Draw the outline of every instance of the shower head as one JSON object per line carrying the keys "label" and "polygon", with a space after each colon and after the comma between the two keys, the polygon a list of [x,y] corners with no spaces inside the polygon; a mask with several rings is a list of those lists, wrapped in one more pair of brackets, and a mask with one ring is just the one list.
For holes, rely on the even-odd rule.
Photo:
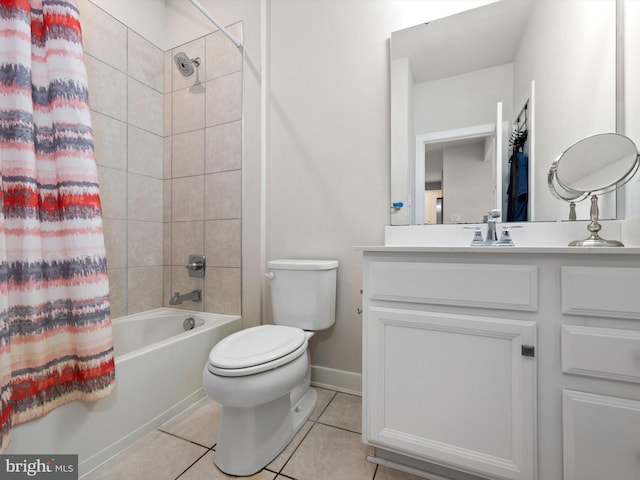
{"label": "shower head", "polygon": [[200,58],[198,57],[191,59],[183,52],[178,52],[174,57],[175,64],[182,75],[186,77],[191,76],[194,72],[194,64],[197,68],[200,64]]}

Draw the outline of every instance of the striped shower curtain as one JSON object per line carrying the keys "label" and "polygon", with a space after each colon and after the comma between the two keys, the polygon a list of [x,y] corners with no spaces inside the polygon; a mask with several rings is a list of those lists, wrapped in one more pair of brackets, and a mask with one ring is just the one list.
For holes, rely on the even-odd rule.
{"label": "striped shower curtain", "polygon": [[94,160],[87,87],[78,10],[75,0],[0,0],[0,452],[6,448],[12,426],[38,417],[71,400],[95,400],[108,394],[115,385],[108,286],[96,165]]}

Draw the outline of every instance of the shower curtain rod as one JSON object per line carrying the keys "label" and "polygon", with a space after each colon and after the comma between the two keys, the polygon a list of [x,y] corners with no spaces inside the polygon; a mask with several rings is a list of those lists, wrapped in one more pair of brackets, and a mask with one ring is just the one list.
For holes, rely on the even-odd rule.
{"label": "shower curtain rod", "polygon": [[210,21],[226,36],[227,36],[232,43],[239,49],[242,49],[242,44],[222,25],[196,0],[189,0],[191,4],[195,7]]}

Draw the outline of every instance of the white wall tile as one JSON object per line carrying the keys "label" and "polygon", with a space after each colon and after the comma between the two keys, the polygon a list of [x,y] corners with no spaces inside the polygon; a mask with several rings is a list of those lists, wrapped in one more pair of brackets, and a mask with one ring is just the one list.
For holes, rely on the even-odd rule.
{"label": "white wall tile", "polygon": [[126,170],[127,160],[127,127],[125,122],[120,120],[115,119],[91,110],[92,125],[96,164],[120,170]]}
{"label": "white wall tile", "polygon": [[98,177],[103,214],[103,218],[120,219],[125,219],[127,211],[127,189],[126,172],[105,167],[98,166]]}
{"label": "white wall tile", "polygon": [[200,129],[182,134],[174,135],[172,139],[172,158],[176,160],[172,164],[172,178],[176,178],[204,174],[205,133],[204,129]]}
{"label": "white wall tile", "polygon": [[154,266],[152,267],[139,267],[127,269],[127,314],[137,313],[161,307],[163,303],[163,283],[162,279],[163,273],[163,266]]}
{"label": "white wall tile", "polygon": [[205,129],[206,131],[206,143],[205,172],[209,173],[240,169],[242,166],[242,140],[241,121],[237,121]]}
{"label": "white wall tile", "polygon": [[127,27],[88,0],[80,0],[78,3],[83,36],[83,49],[87,53],[107,64],[125,73],[127,66]]}
{"label": "white wall tile", "polygon": [[85,55],[85,62],[87,70],[89,94],[89,105],[92,110],[123,121],[127,121],[127,78],[125,74],[89,55]]}
{"label": "white wall tile", "polygon": [[228,219],[241,217],[241,185],[242,175],[240,170],[209,174],[205,175],[205,201],[206,205],[205,214],[205,219]]}
{"label": "white wall tile", "polygon": [[239,120],[241,119],[242,111],[242,74],[238,72],[206,82],[206,126],[212,126]]}
{"label": "white wall tile", "polygon": [[126,220],[122,219],[116,219],[104,218],[103,223],[104,237],[107,260],[107,265],[108,269],[121,268],[125,268],[127,258],[126,227]]}
{"label": "white wall tile", "polygon": [[172,113],[172,134],[177,134],[204,128],[205,110],[205,94],[204,89],[193,92],[189,89],[178,90],[173,92]]}
{"label": "white wall tile", "polygon": [[172,245],[171,233],[172,229],[172,224],[166,221],[163,225],[163,264],[166,266],[171,265]]}
{"label": "white wall tile", "polygon": [[[206,282],[211,295],[206,301],[210,311],[239,313],[241,302],[241,233],[242,139],[241,134],[242,54],[218,32],[163,53],[144,38],[108,15],[87,0],[79,0],[83,21],[95,143],[104,213],[105,239],[114,317],[167,305],[172,291],[188,292],[196,288],[204,290],[206,280],[189,278],[184,267],[189,254],[210,252],[211,271]],[[175,67],[173,55],[182,50],[191,58],[200,57],[201,65],[191,77],[183,77]],[[180,308],[203,310],[206,303],[185,302]],[[242,24],[229,27],[235,36],[242,38]],[[205,79],[214,90],[207,98]],[[205,210],[208,217],[218,220],[205,222]]]}
{"label": "white wall tile", "polygon": [[164,91],[164,52],[150,42],[131,30],[128,30],[128,75],[161,93]]}
{"label": "white wall tile", "polygon": [[154,266],[163,265],[163,223],[158,222],[138,221],[127,221],[127,249],[128,267],[149,266]]}
{"label": "white wall tile", "polygon": [[176,68],[174,64],[172,51],[168,50],[163,53],[163,93],[171,93],[173,81],[172,83],[173,68]]}
{"label": "white wall tile", "polygon": [[126,304],[127,300],[127,277],[125,268],[108,269],[109,288],[111,311],[111,317],[112,319],[121,317],[127,315],[127,308]]}
{"label": "white wall tile", "polygon": [[172,179],[163,180],[163,222],[172,222],[172,205],[171,201],[172,197]]}
{"label": "white wall tile", "polygon": [[164,93],[163,96],[163,136],[171,136],[173,127],[172,108],[173,108],[172,103],[173,97],[172,93]]}
{"label": "white wall tile", "polygon": [[172,222],[171,248],[172,252],[171,257],[171,264],[175,266],[182,266],[187,265],[189,254],[197,254],[201,255],[205,253],[204,242],[205,233],[204,232],[204,221],[194,221],[192,222]]}
{"label": "white wall tile", "polygon": [[128,176],[128,189],[127,218],[130,220],[141,220],[159,222],[163,222],[163,180],[130,173]]}
{"label": "white wall tile", "polygon": [[172,157],[171,159],[172,149],[172,136],[167,136],[163,138],[163,178],[167,179],[171,178],[171,163]]}
{"label": "white wall tile", "polygon": [[130,125],[128,127],[128,171],[130,172],[162,179],[163,177],[163,164],[164,160],[163,151],[163,138],[157,135]]}
{"label": "white wall tile", "polygon": [[[222,32],[218,31],[206,36],[206,80],[209,80],[242,70],[242,53]],[[242,23],[240,22],[229,27],[228,30],[232,35],[242,42]]]}
{"label": "white wall tile", "polygon": [[163,94],[137,81],[130,78],[128,82],[128,122],[133,125],[161,136],[163,132]]}
{"label": "white wall tile", "polygon": [[168,307],[170,306],[169,302],[171,297],[174,292],[172,288],[172,274],[171,276],[172,266],[164,266],[163,271],[163,306]]}
{"label": "white wall tile", "polygon": [[204,297],[205,307],[205,311],[226,314],[241,314],[241,272],[240,268],[219,268],[215,267],[207,270],[207,275],[205,278],[205,293]]}
{"label": "white wall tile", "polygon": [[172,222],[189,221],[204,220],[204,177],[200,176],[180,178],[172,180]]}
{"label": "white wall tile", "polygon": [[241,267],[241,219],[233,219],[231,220],[214,220],[205,222],[205,248],[204,252],[207,257],[207,265],[213,267]]}

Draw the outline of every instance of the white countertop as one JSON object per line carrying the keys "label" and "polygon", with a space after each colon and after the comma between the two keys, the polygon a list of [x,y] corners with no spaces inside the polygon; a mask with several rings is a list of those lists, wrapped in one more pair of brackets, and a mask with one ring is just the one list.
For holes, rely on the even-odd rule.
{"label": "white countertop", "polygon": [[546,246],[534,247],[530,246],[520,247],[514,246],[510,247],[506,246],[444,246],[432,245],[428,246],[408,245],[364,245],[362,246],[356,246],[355,249],[363,252],[400,253],[471,253],[494,254],[545,254],[590,255],[640,255],[640,247],[578,247]]}
{"label": "white countertop", "polygon": [[455,253],[545,254],[560,254],[635,255],[640,254],[640,219],[601,221],[602,229],[599,233],[603,238],[622,241],[626,247],[568,247],[570,241],[585,239],[590,234],[587,230],[588,221],[560,222],[536,222],[512,224],[497,223],[498,235],[503,227],[508,227],[515,246],[471,246],[474,230],[479,228],[485,235],[487,224],[461,225],[429,225],[385,226],[384,245],[356,246],[359,251],[380,252]]}
{"label": "white countertop", "polygon": [[510,224],[497,223],[496,228],[498,236],[503,228],[508,228],[515,246],[471,246],[475,229],[480,229],[485,236],[487,228],[487,224],[459,225],[420,225],[386,226],[384,232],[384,245],[360,246],[356,249],[364,251],[451,253],[503,253],[507,254],[522,253],[540,254],[545,253],[558,254],[637,255],[640,251],[640,219],[628,220],[605,220],[601,222],[602,229],[599,233],[603,239],[623,241],[625,247],[568,247],[569,243],[575,240],[582,240],[588,237],[588,221],[560,222],[529,222]]}

